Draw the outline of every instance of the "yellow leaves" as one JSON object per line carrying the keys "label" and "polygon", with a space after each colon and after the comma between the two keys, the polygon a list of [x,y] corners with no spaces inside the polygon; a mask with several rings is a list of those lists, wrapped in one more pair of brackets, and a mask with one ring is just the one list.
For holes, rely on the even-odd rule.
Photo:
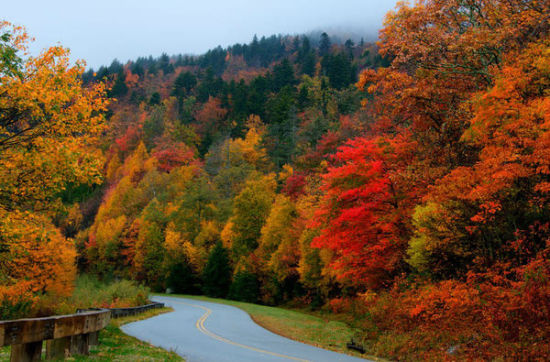
{"label": "yellow leaves", "polygon": [[[3,285],[0,289],[0,305],[8,293],[14,298],[25,298],[36,301],[33,295],[68,295],[71,291],[75,273],[75,249],[72,241],[65,239],[47,216],[60,207],[59,195],[71,184],[75,185],[100,183],[103,160],[102,152],[98,149],[99,138],[105,129],[103,114],[108,103],[104,85],[100,83],[84,88],[80,77],[84,69],[83,61],[71,66],[68,49],[58,46],[44,50],[38,57],[19,58],[17,50],[25,53],[29,39],[23,28],[11,26],[8,22],[0,22],[0,126],[0,243],[6,244],[0,246],[0,278]],[[61,225],[67,231],[75,232],[83,218],[76,204],[67,210],[68,215]],[[105,227],[111,231],[121,229],[124,220],[106,220]],[[101,228],[99,232],[100,239],[114,236]]]}
{"label": "yellow leaves", "polygon": [[0,34],[6,33],[10,34],[10,42],[13,47],[18,50],[25,52],[27,49],[27,43],[33,40],[27,33],[24,27],[14,25],[7,21],[2,20],[0,23]]}
{"label": "yellow leaves", "polygon": [[298,274],[297,268],[299,260],[300,247],[298,240],[303,225],[297,225],[296,220],[297,216],[295,204],[287,197],[283,195],[278,195],[262,229],[257,253],[264,262],[265,267],[275,273],[279,281],[283,280],[293,274]]}
{"label": "yellow leaves", "polygon": [[[3,196],[0,203],[15,207],[23,208],[27,207],[48,208],[49,200],[56,194],[63,190],[66,183],[101,183],[101,173],[102,159],[101,152],[96,148],[99,137],[105,128],[102,112],[106,109],[105,87],[101,84],[83,88],[80,76],[83,70],[82,64],[70,65],[68,49],[57,46],[44,51],[37,57],[30,57],[22,61],[20,74],[13,74],[0,68],[0,106],[3,116],[0,120],[0,192]],[[14,34],[11,38],[11,46],[23,50],[28,39],[21,29],[13,28]],[[0,24],[0,32],[10,25],[4,22]],[[7,65],[0,63],[3,68]]]}
{"label": "yellow leaves", "polygon": [[[206,262],[206,254],[205,250],[193,245],[190,241],[186,240],[182,233],[175,231],[175,225],[170,222],[165,231],[165,244],[167,259],[166,264],[182,262],[188,262],[194,271],[201,272]],[[169,265],[165,266],[169,269]]]}
{"label": "yellow leaves", "polygon": [[206,262],[206,255],[202,253],[200,249],[196,247],[188,241],[183,242],[183,252],[192,268],[199,273],[202,271]]}
{"label": "yellow leaves", "polygon": [[265,169],[269,161],[266,150],[261,145],[262,137],[265,131],[265,126],[259,117],[254,115],[250,115],[246,122],[248,129],[244,139],[240,138],[229,140],[229,149],[231,161],[237,160],[241,157],[250,164],[256,167],[256,169],[261,170]]}
{"label": "yellow leaves", "polygon": [[119,169],[121,166],[120,157],[119,159],[118,153],[115,153],[108,162],[107,164],[106,171],[106,179],[108,182],[112,182],[119,177],[120,171],[119,173]]}
{"label": "yellow leaves", "polygon": [[180,195],[186,190],[188,185],[193,179],[196,175],[197,171],[197,167],[193,166],[181,166],[171,171],[170,176],[170,187],[174,189],[173,194],[175,197]]}
{"label": "yellow leaves", "polygon": [[168,255],[175,258],[184,254],[184,244],[187,240],[184,238],[183,234],[175,230],[175,225],[171,222],[167,227],[165,233],[165,247]]}
{"label": "yellow leaves", "polygon": [[286,237],[287,239],[291,230],[291,226],[296,214],[295,206],[289,198],[283,195],[277,195],[274,203],[264,225],[261,230],[261,236],[259,244],[260,249],[264,252],[264,256],[269,259],[273,253]]}
{"label": "yellow leaves", "polygon": [[83,219],[82,213],[79,204],[75,203],[67,209],[67,214],[64,219],[60,223],[60,227],[65,230],[66,235],[68,231],[71,235],[80,229]]}
{"label": "yellow leaves", "polygon": [[289,177],[293,175],[294,172],[292,166],[287,164],[284,164],[281,171],[278,175],[278,180],[280,183],[284,183]]}
{"label": "yellow leaves", "polygon": [[126,226],[127,218],[123,215],[116,218],[111,218],[97,225],[96,234],[96,240],[98,248],[99,257],[103,260],[113,259],[118,254],[122,240],[122,235]]}
{"label": "yellow leaves", "polygon": [[[220,238],[220,231],[218,226],[216,222],[212,221],[202,221],[199,234],[195,237],[194,244],[206,250],[208,250],[216,244]],[[215,204],[210,207],[215,208]]]}
{"label": "yellow leaves", "polygon": [[138,146],[131,155],[125,161],[121,171],[123,175],[128,175],[131,180],[136,183],[141,180],[141,178],[146,171],[145,166],[145,162],[149,159],[149,155],[146,148],[144,143],[140,142]]}
{"label": "yellow leaves", "polygon": [[221,232],[220,237],[222,241],[222,243],[225,248],[230,250],[232,247],[233,241],[235,237],[235,233],[233,232],[234,224],[232,220],[230,219],[225,225],[222,231]]}

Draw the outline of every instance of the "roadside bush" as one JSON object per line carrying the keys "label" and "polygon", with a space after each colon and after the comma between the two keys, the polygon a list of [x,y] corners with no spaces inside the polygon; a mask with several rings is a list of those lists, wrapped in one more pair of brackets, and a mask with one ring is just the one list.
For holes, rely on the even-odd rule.
{"label": "roadside bush", "polygon": [[131,307],[146,304],[148,299],[149,289],[141,285],[134,281],[123,280],[110,282],[101,281],[95,277],[88,275],[82,275],[77,278],[75,290],[72,296],[68,299],[68,304],[72,305],[74,309],[78,308],[101,307],[105,308],[124,307]]}
{"label": "roadside bush", "polygon": [[16,319],[31,315],[32,306],[36,303],[37,298],[27,291],[25,286],[18,285],[14,286],[0,286],[0,320]]}
{"label": "roadside bush", "polygon": [[417,281],[396,283],[392,289],[378,294],[367,292],[344,309],[337,299],[330,302],[330,307],[347,314],[354,326],[362,329],[362,338],[370,353],[392,359],[419,360],[550,360],[550,246],[525,265],[513,268],[504,263],[494,265],[488,272],[478,273],[470,272],[465,280],[447,280],[436,283]]}

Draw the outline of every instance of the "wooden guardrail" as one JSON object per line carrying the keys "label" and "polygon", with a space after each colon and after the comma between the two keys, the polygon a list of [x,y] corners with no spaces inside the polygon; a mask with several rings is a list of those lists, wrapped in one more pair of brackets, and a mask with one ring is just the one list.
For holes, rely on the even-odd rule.
{"label": "wooden guardrail", "polygon": [[110,310],[99,310],[69,315],[55,316],[42,318],[24,319],[5,321],[0,321],[0,347],[11,345],[11,361],[16,362],[37,361],[41,359],[43,341],[46,341],[46,359],[62,359],[73,354],[88,354],[90,345],[98,344],[98,332],[109,324],[111,314]]}
{"label": "wooden guardrail", "polygon": [[[154,302],[149,304],[135,307],[121,308],[110,308],[107,310],[111,311],[111,318],[118,318],[132,315],[136,315],[152,309],[162,308],[166,305],[163,303]],[[96,310],[101,310],[97,308],[92,308],[90,309],[78,309],[77,312],[82,312]]]}
{"label": "wooden guardrail", "polygon": [[359,343],[353,338],[351,338],[351,341],[346,344],[347,348],[350,349],[357,351],[362,354],[364,354],[366,351],[363,345]]}
{"label": "wooden guardrail", "polygon": [[104,309],[95,308],[83,310],[79,309],[76,314],[6,321],[0,321],[0,347],[11,345],[11,362],[40,361],[42,356],[43,341],[46,341],[46,359],[62,359],[71,355],[82,354],[89,354],[89,346],[98,344],[99,331],[107,326],[111,318],[117,318],[141,313],[153,309],[165,307],[163,303],[153,303],[137,307]]}

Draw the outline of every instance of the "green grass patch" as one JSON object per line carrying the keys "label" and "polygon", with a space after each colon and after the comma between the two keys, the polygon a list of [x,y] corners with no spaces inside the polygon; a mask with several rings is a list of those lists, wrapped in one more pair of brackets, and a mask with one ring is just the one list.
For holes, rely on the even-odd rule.
{"label": "green grass patch", "polygon": [[301,309],[290,309],[266,306],[236,301],[199,296],[158,294],[159,295],[174,297],[183,297],[191,299],[231,305],[241,309],[248,313],[255,322],[265,328],[277,334],[291,339],[322,348],[359,357],[377,360],[382,360],[372,356],[362,355],[356,352],[346,349],[346,344],[354,334],[355,330],[340,320],[329,314],[308,312]]}
{"label": "green grass patch", "polygon": [[68,299],[67,304],[73,308],[87,308],[91,307],[110,308],[121,308],[137,306],[147,304],[149,292],[148,288],[141,285],[134,281],[125,280],[111,281],[109,282],[101,281],[94,276],[84,274],[77,278],[72,296]]}
{"label": "green grass patch", "polygon": [[[76,356],[65,359],[68,361],[183,361],[183,358],[179,356],[174,352],[165,350],[161,348],[153,346],[123,333],[119,327],[124,324],[152,317],[156,315],[172,311],[171,307],[151,310],[139,315],[125,317],[117,319],[112,319],[110,324],[104,329],[100,333],[98,346],[90,346],[90,356]],[[10,347],[0,348],[0,361],[9,361],[10,353]]]}

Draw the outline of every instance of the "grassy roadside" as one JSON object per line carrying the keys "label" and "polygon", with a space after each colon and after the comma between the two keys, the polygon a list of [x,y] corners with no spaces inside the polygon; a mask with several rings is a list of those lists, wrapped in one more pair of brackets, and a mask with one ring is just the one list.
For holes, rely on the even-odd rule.
{"label": "grassy roadside", "polygon": [[276,307],[272,307],[236,301],[197,296],[166,294],[156,294],[159,295],[177,297],[179,296],[191,299],[206,301],[230,305],[237,307],[247,312],[256,323],[269,330],[282,336],[308,344],[326,349],[359,357],[366,358],[378,361],[383,361],[382,359],[371,356],[362,355],[356,352],[347,349],[346,344],[354,334],[354,330],[345,323],[329,316],[308,314],[298,310],[292,310]]}
{"label": "grassy roadside", "polygon": [[[111,320],[111,322],[105,329],[100,332],[99,345],[90,347],[90,356],[76,356],[66,359],[69,361],[183,361],[183,359],[175,353],[161,348],[155,347],[123,333],[119,327],[128,323],[149,318],[159,314],[170,312],[172,308],[164,308],[151,310],[136,316],[130,316]],[[9,361],[10,351],[9,347],[0,349],[0,361]]]}

